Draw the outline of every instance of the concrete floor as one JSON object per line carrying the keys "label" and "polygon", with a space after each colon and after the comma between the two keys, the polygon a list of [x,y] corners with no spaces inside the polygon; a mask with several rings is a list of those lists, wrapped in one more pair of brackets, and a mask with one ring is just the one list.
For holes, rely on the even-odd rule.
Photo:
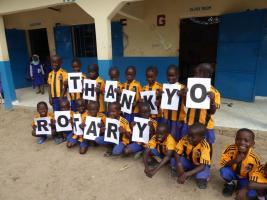
{"label": "concrete floor", "polygon": [[[227,99],[222,99],[221,109],[217,111],[215,117],[215,125],[220,127],[235,128],[249,128],[255,130],[263,131],[267,131],[267,98],[257,97],[255,102],[251,103],[246,102]],[[44,95],[39,94],[35,94],[35,90],[31,88],[24,88],[16,90],[17,97],[18,101],[14,102],[14,105],[31,107],[35,107],[38,101],[44,101],[48,102],[47,89]]]}

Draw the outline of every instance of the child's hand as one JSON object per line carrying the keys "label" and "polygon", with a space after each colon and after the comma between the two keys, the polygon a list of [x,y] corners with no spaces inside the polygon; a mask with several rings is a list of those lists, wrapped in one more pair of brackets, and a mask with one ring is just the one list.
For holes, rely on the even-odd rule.
{"label": "child's hand", "polygon": [[211,102],[214,102],[215,98],[215,94],[212,92],[207,92],[207,96],[210,98]]}
{"label": "child's hand", "polygon": [[84,129],[86,126],[85,122],[83,122],[78,126],[82,129]]}
{"label": "child's hand", "polygon": [[186,173],[184,173],[178,177],[177,182],[180,184],[184,184],[186,180],[188,177]]}
{"label": "child's hand", "polygon": [[37,126],[35,125],[32,126],[33,130],[36,130]]}
{"label": "child's hand", "polygon": [[100,93],[101,91],[100,90],[100,86],[97,84],[95,88],[96,93]]}
{"label": "child's hand", "polygon": [[182,89],[177,91],[177,95],[181,97],[185,97],[187,95],[188,89],[186,87]]}
{"label": "child's hand", "polygon": [[246,200],[247,198],[247,192],[248,192],[246,188],[242,188],[244,189],[237,190],[235,200]]}
{"label": "child's hand", "polygon": [[121,94],[121,90],[119,88],[115,88],[114,90],[117,94]]}
{"label": "child's hand", "polygon": [[157,170],[150,170],[146,172],[146,176],[150,178],[151,178],[155,175],[156,171]]}
{"label": "child's hand", "polygon": [[100,133],[104,133],[106,129],[103,125],[100,129]]}
{"label": "child's hand", "polygon": [[124,128],[120,127],[119,128],[119,133],[122,134],[126,132],[126,130]]}
{"label": "child's hand", "polygon": [[53,103],[52,98],[50,96],[49,98],[49,103],[52,107]]}
{"label": "child's hand", "polygon": [[243,153],[239,153],[235,159],[236,164],[237,163],[239,163],[247,156]]}
{"label": "child's hand", "polygon": [[135,123],[134,121],[130,123],[130,126],[132,130],[135,125],[136,125],[136,121]]}

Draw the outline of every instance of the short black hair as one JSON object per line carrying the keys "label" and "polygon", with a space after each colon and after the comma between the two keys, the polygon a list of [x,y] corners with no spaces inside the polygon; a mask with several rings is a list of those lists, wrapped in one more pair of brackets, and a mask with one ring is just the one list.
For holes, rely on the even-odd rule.
{"label": "short black hair", "polygon": [[51,60],[54,59],[59,59],[61,62],[62,60],[60,56],[56,54],[56,55],[51,56]]}
{"label": "short black hair", "polygon": [[94,101],[90,100],[89,102],[88,100],[88,105],[86,106],[92,105],[90,104],[97,106],[99,109],[100,105],[98,101]]}
{"label": "short black hair", "polygon": [[111,67],[109,69],[109,73],[110,75],[111,71],[115,71],[119,74],[117,75],[120,75],[120,73],[119,69],[115,66]]}
{"label": "short black hair", "polygon": [[236,138],[237,136],[237,135],[241,133],[242,132],[248,132],[252,138],[254,142],[255,138],[255,133],[251,130],[247,128],[242,128],[238,130],[236,134]]}
{"label": "short black hair", "polygon": [[77,104],[80,102],[82,103],[80,104],[85,104],[85,100],[83,99],[78,99],[74,102]]}
{"label": "short black hair", "polygon": [[128,66],[125,71],[126,74],[128,70],[132,69],[133,70],[135,75],[136,75],[136,67],[134,66]]}
{"label": "short black hair", "polygon": [[170,128],[168,124],[166,123],[161,122],[161,123],[158,124],[157,129],[158,129],[162,127],[163,128],[168,132],[170,131]]}
{"label": "short black hair", "polygon": [[109,107],[114,106],[117,108],[115,109],[121,110],[121,104],[118,102],[111,102],[109,105]]}
{"label": "short black hair", "polygon": [[81,65],[81,62],[79,58],[73,58],[72,63],[71,61],[72,64],[76,62],[77,63],[80,65]]}
{"label": "short black hair", "polygon": [[158,70],[156,66],[148,66],[146,69],[146,74],[150,71],[154,72],[156,75],[157,77],[158,73]]}
{"label": "short black hair", "polygon": [[148,102],[144,101],[139,101],[138,106],[139,107],[148,107],[150,110],[150,104]]}
{"label": "short black hair", "polygon": [[177,77],[179,74],[179,69],[177,65],[172,64],[168,66],[167,71],[167,75],[170,70],[175,70]]}
{"label": "short black hair", "polygon": [[204,137],[207,131],[207,130],[206,126],[201,123],[197,122],[196,122],[190,126],[189,127],[190,130],[196,130],[193,132],[198,133],[196,134],[202,137]]}
{"label": "short black hair", "polygon": [[37,103],[37,108],[42,105],[43,105],[47,108],[45,109],[48,109],[48,106],[46,102],[42,101]]}
{"label": "short black hair", "polygon": [[99,75],[99,66],[96,64],[92,64],[88,65],[88,69],[87,67],[88,72],[92,72],[91,71],[98,73],[96,74]]}

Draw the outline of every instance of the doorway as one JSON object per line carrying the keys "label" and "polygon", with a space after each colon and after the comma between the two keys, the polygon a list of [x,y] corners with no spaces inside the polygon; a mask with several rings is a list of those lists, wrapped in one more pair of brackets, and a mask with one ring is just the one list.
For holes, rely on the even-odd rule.
{"label": "doorway", "polygon": [[[206,62],[214,64],[214,73],[215,71],[216,60],[217,52],[217,47],[219,27],[219,21],[218,17],[211,16],[213,17],[205,17],[191,18],[181,19],[180,24],[180,43],[179,58],[180,78],[179,82],[186,84],[187,78],[193,76],[193,71],[194,67],[200,63]],[[212,85],[214,82],[215,72],[212,78]]]}
{"label": "doorway", "polygon": [[50,56],[48,43],[47,32],[45,28],[41,28],[43,29],[39,29],[29,30],[29,37],[31,49],[32,54],[36,54],[39,55],[40,61],[44,63],[48,61],[47,60]]}

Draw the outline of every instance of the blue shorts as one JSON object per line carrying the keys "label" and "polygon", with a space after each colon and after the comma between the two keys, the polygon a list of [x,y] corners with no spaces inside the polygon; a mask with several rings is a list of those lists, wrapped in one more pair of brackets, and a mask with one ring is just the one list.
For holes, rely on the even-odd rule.
{"label": "blue shorts", "polygon": [[136,153],[144,150],[143,144],[139,144],[139,143],[134,142],[132,143],[128,145],[127,144],[127,148],[129,148],[132,153]]}
{"label": "blue shorts", "polygon": [[72,100],[70,101],[71,105],[71,109],[73,112],[77,112],[76,103],[76,101],[74,100]]}
{"label": "blue shorts", "polygon": [[[235,173],[230,167],[222,167],[220,170],[220,175],[226,182],[230,182],[234,180],[237,180],[238,182],[239,190],[245,187],[249,184],[249,180],[246,178],[241,178],[236,174]],[[256,190],[249,190],[247,194],[250,197],[255,197],[257,195]]]}
{"label": "blue shorts", "polygon": [[81,141],[83,142],[79,142],[78,139],[74,139],[72,138],[73,134],[72,133],[71,137],[70,137],[66,140],[70,143],[75,144],[79,143],[80,148],[87,148],[89,145],[88,141],[86,140]]}
{"label": "blue shorts", "polygon": [[177,142],[184,136],[187,134],[187,130],[184,123],[183,122],[168,120],[165,119],[165,123],[167,123],[170,129],[171,134],[174,138],[176,141]]}
{"label": "blue shorts", "polygon": [[112,155],[121,155],[123,153],[125,146],[121,141],[119,144],[116,144],[104,141],[104,136],[100,136],[96,138],[95,141],[97,144],[102,145],[113,145]]}
{"label": "blue shorts", "polygon": [[[206,165],[204,169],[196,174],[195,173],[195,178],[198,179],[203,179],[207,180],[210,176],[211,172],[210,174],[210,166],[208,165]],[[180,161],[185,171],[191,170],[195,168],[196,167],[198,167],[191,162],[191,161],[184,157],[180,157]],[[171,160],[171,167],[175,169],[176,169],[176,160],[177,159],[173,158]]]}
{"label": "blue shorts", "polygon": [[135,114],[131,113],[133,114],[123,113],[123,116],[130,124],[134,119]]}
{"label": "blue shorts", "polygon": [[[52,103],[53,111],[60,111],[60,98],[56,97],[54,98],[52,98]],[[61,99],[68,99],[65,97],[63,98]]]}

